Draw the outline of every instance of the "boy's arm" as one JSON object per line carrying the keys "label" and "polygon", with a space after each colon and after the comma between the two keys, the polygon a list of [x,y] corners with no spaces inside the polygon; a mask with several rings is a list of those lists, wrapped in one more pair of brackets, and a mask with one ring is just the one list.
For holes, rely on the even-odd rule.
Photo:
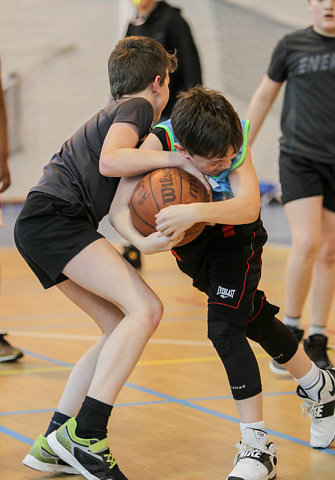
{"label": "boy's arm", "polygon": [[156,217],[157,224],[156,229],[167,235],[176,234],[186,230],[195,223],[201,222],[237,225],[251,223],[258,218],[260,210],[260,197],[258,180],[251,158],[250,148],[248,146],[244,161],[241,166],[232,171],[229,176],[231,187],[234,194],[234,198],[224,201],[171,206],[164,209],[159,212]]}
{"label": "boy's arm", "polygon": [[[155,169],[169,167],[182,167],[185,163],[185,158],[177,152],[161,152],[158,156],[154,150],[147,151],[143,149],[135,149],[140,139],[138,131],[134,124],[126,123],[115,123],[110,128],[104,141],[100,157],[99,166],[100,173],[107,177],[123,177],[140,175]],[[148,136],[155,137],[153,134]],[[145,148],[154,148],[149,146]],[[159,143],[158,139],[155,140]]]}
{"label": "boy's arm", "polygon": [[169,250],[183,239],[184,234],[179,234],[169,237],[157,232],[145,237],[136,230],[131,222],[129,205],[132,193],[138,182],[142,177],[129,177],[121,179],[115,196],[112,203],[109,214],[109,220],[119,234],[131,244],[138,248],[142,252],[146,254],[158,253],[162,251]]}
{"label": "boy's arm", "polygon": [[[167,237],[158,232],[152,234],[147,237],[142,236],[134,227],[131,221],[129,205],[132,193],[135,187],[143,175],[135,177],[121,178],[117,191],[112,203],[109,214],[109,220],[119,234],[127,240],[130,244],[134,245],[142,252],[147,254],[156,253],[162,251],[169,250],[183,239],[184,234],[178,235],[171,237]],[[152,154],[156,160],[163,153],[161,143],[155,134],[149,134],[147,138],[139,150],[145,152],[144,155]]]}
{"label": "boy's arm", "polygon": [[281,88],[282,83],[276,82],[270,79],[268,75],[265,75],[252,97],[247,112],[246,117],[250,122],[250,128],[248,136],[248,143],[252,145],[258,133]]}

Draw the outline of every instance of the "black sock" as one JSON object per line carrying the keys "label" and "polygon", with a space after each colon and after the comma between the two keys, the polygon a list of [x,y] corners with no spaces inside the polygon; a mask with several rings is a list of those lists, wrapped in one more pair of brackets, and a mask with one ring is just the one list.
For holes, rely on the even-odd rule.
{"label": "black sock", "polygon": [[70,417],[56,410],[53,415],[48,428],[45,434],[45,437],[51,433],[56,430],[67,421]]}
{"label": "black sock", "polygon": [[113,406],[102,402],[91,397],[86,396],[81,408],[76,418],[77,423],[76,436],[83,438],[97,438],[100,440],[104,439],[107,435],[107,425]]}

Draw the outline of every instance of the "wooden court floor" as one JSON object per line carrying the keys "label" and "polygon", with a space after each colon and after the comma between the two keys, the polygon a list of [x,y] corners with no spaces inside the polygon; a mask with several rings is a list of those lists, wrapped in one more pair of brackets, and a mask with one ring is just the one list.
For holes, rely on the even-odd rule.
{"label": "wooden court floor", "polygon": [[[240,437],[236,410],[230,394],[225,372],[212,346],[206,338],[206,300],[204,295],[192,288],[190,280],[177,270],[172,255],[166,253],[144,258],[143,276],[163,300],[165,307],[164,317],[154,336],[148,344],[138,364],[118,398],[109,427],[112,450],[121,468],[131,480],[224,480],[232,467],[236,444]],[[40,480],[66,478],[43,474],[22,466],[21,461],[36,437],[45,431],[71,368],[79,356],[97,339],[98,331],[91,321],[55,289],[45,292],[13,248],[1,248],[0,252],[2,269],[1,328],[10,332],[10,341],[24,350],[25,356],[18,363],[0,364],[0,480]],[[329,480],[334,477],[335,447],[317,451],[309,447],[309,418],[303,418],[300,403],[295,394],[295,384],[290,377],[279,378],[268,369],[269,358],[257,345],[253,345],[262,372],[265,422],[278,451],[278,479],[293,480]],[[283,306],[283,274],[288,250],[268,245],[265,250],[262,286],[272,303]],[[335,344],[335,313],[333,307],[328,332],[331,346]],[[330,351],[330,356],[335,363],[335,351]],[[308,324],[308,307],[304,322]]]}

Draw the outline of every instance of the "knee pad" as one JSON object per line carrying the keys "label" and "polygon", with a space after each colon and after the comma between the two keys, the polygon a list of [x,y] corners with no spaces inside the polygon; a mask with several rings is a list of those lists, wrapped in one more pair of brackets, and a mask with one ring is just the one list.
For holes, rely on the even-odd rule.
{"label": "knee pad", "polygon": [[218,310],[210,308],[208,314],[208,336],[216,350],[225,368],[229,381],[232,394],[235,400],[242,400],[256,395],[262,391],[260,375],[257,362],[253,352],[246,338],[245,330],[225,322]]}
{"label": "knee pad", "polygon": [[274,316],[274,312],[278,311],[277,307],[274,306],[265,301],[264,307],[261,311],[258,316],[253,319],[247,326],[246,333],[247,337],[259,343],[268,354],[280,364],[284,364],[292,358],[298,349],[299,342],[290,329]]}

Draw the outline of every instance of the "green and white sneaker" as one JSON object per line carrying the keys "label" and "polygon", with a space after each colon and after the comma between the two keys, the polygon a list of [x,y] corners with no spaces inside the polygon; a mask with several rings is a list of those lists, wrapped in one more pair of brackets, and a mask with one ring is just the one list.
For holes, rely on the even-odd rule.
{"label": "green and white sneaker", "polygon": [[47,437],[47,441],[52,450],[65,462],[69,464],[84,476],[87,480],[128,480],[120,470],[109,448],[109,443],[107,438],[101,440],[94,438],[87,439],[78,437],[75,432],[76,431],[77,423],[75,418],[70,418],[66,423]]}
{"label": "green and white sneaker", "polygon": [[71,466],[67,464],[57,456],[49,446],[46,439],[43,435],[39,435],[39,436],[30,449],[29,453],[25,457],[22,462],[25,465],[35,470],[43,472],[57,473],[80,474],[77,470]]}

